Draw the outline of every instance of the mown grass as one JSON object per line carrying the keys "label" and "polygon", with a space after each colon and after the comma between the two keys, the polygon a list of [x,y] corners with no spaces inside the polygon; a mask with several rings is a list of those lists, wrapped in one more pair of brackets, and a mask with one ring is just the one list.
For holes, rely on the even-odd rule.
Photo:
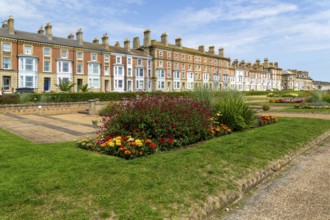
{"label": "mown grass", "polygon": [[279,122],[268,126],[237,133],[203,142],[189,147],[167,152],[163,152],[144,158],[140,158],[129,161],[79,149],[75,147],[73,143],[49,144],[34,144],[0,129],[0,219],[107,219],[115,213],[118,219],[161,219],[165,217],[178,218],[187,213],[192,204],[203,202],[208,196],[237,188],[236,181],[266,166],[271,161],[277,159],[301,146],[330,128],[330,121],[310,119],[281,118]]}

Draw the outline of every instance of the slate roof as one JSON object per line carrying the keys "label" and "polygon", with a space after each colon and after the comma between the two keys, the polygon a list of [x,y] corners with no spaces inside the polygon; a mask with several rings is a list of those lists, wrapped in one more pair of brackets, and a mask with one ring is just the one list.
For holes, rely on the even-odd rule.
{"label": "slate roof", "polygon": [[53,36],[51,40],[48,39],[46,35],[34,33],[15,30],[15,34],[9,34],[7,29],[3,28],[0,28],[0,37],[10,38],[13,39],[24,40],[43,43],[57,45],[73,47],[80,48],[95,50],[103,51],[107,51],[111,52],[124,54],[145,57],[150,57],[150,56],[141,51],[135,50],[132,49],[130,52],[126,51],[125,48],[118,47],[112,46],[109,45],[109,49],[106,49],[102,44],[98,44],[89,42],[83,42],[83,45],[80,45],[77,40],[64,38]]}

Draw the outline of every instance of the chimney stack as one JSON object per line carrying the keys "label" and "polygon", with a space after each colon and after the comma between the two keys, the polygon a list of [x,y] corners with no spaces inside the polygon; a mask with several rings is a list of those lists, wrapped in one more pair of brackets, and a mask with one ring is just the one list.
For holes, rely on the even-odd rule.
{"label": "chimney stack", "polygon": [[104,35],[103,33],[102,42],[103,46],[107,49],[109,48],[109,45],[108,40],[109,38],[106,32]]}
{"label": "chimney stack", "polygon": [[141,48],[140,47],[140,41],[139,37],[134,37],[133,42],[133,49]]}
{"label": "chimney stack", "polygon": [[76,33],[76,40],[78,40],[79,45],[83,45],[83,33],[81,28],[79,28]]}
{"label": "chimney stack", "polygon": [[204,53],[205,51],[204,45],[200,45],[198,49],[200,52]]}
{"label": "chimney stack", "polygon": [[151,35],[150,37],[151,31],[148,29],[147,28],[144,32],[144,46],[146,47],[150,45],[151,43]]}
{"label": "chimney stack", "polygon": [[224,57],[224,48],[219,48],[218,53],[218,54],[220,57]]}
{"label": "chimney stack", "polygon": [[3,27],[1,28],[8,29],[8,24],[6,19],[5,21],[3,21],[2,26]]}
{"label": "chimney stack", "polygon": [[209,46],[209,51],[208,52],[212,54],[215,54],[215,47],[213,46]]}
{"label": "chimney stack", "polygon": [[120,45],[119,41],[116,41],[115,43],[115,47],[120,47]]}
{"label": "chimney stack", "polygon": [[75,34],[71,33],[68,35],[68,39],[73,40],[74,40],[74,35]]}
{"label": "chimney stack", "polygon": [[167,46],[168,44],[168,40],[167,35],[168,34],[164,33],[161,35],[161,43],[162,43]]}
{"label": "chimney stack", "polygon": [[99,40],[96,36],[93,41],[94,44],[99,44]]}
{"label": "chimney stack", "polygon": [[258,58],[256,61],[257,66],[259,67],[260,65],[260,60]]}
{"label": "chimney stack", "polygon": [[45,27],[46,33],[46,37],[47,35],[48,40],[52,40],[52,25],[48,22]]}
{"label": "chimney stack", "polygon": [[14,18],[11,16],[9,16],[8,23],[8,33],[11,34],[15,34],[14,22]]}
{"label": "chimney stack", "polygon": [[269,66],[268,59],[269,58],[264,58],[264,64],[263,62],[264,67],[268,67]]}
{"label": "chimney stack", "polygon": [[180,38],[176,38],[175,41],[176,46],[180,47],[181,49],[182,45],[182,39]]}
{"label": "chimney stack", "polygon": [[274,65],[277,69],[278,67],[278,62],[275,62]]}
{"label": "chimney stack", "polygon": [[125,39],[124,43],[124,47],[126,51],[130,52],[131,48],[130,47],[130,40],[129,39]]}
{"label": "chimney stack", "polygon": [[45,31],[44,32],[43,26],[41,26],[38,31],[39,36],[40,35],[44,35]]}

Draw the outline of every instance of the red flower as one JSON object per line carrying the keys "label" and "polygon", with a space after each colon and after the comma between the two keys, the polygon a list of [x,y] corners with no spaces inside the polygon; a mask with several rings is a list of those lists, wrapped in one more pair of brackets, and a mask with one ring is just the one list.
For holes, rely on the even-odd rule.
{"label": "red flower", "polygon": [[149,147],[153,149],[157,146],[153,143],[150,143],[149,146]]}
{"label": "red flower", "polygon": [[173,142],[172,138],[171,140],[170,138],[167,142],[170,144],[174,143]]}
{"label": "red flower", "polygon": [[162,143],[166,142],[165,141],[165,138],[160,138],[159,142],[160,141]]}

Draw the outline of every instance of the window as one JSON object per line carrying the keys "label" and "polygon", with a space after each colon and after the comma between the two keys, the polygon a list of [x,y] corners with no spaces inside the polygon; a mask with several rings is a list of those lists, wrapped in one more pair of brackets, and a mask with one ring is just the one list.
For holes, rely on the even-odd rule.
{"label": "window", "polygon": [[182,63],[182,69],[185,69],[185,65],[186,64]]}
{"label": "window", "polygon": [[192,70],[192,64],[191,66],[189,63],[188,70]]}
{"label": "window", "polygon": [[175,63],[174,65],[174,69],[178,69],[178,63]]}
{"label": "window", "polygon": [[180,79],[180,72],[178,71],[174,71],[174,78],[176,79]]}
{"label": "window", "polygon": [[163,51],[159,51],[159,57],[162,57],[163,55]]}
{"label": "window", "polygon": [[144,69],[142,68],[137,68],[136,71],[136,77],[140,77],[138,78],[144,77]]}
{"label": "window", "polygon": [[167,58],[170,58],[171,56],[171,52],[167,52]]}
{"label": "window", "polygon": [[167,67],[170,68],[171,66],[171,62],[167,62]]}
{"label": "window", "polygon": [[68,51],[66,50],[62,50],[61,53],[61,57],[63,58],[67,58],[68,56]]}
{"label": "window", "polygon": [[84,71],[82,70],[83,68],[83,64],[79,63],[77,66],[77,73],[81,73],[80,74]]}
{"label": "window", "polygon": [[28,45],[25,45],[24,48],[24,54],[31,55],[32,53],[32,46]]}
{"label": "window", "polygon": [[127,73],[128,77],[132,77],[132,68],[128,68],[127,71]]}
{"label": "window", "polygon": [[132,63],[132,58],[127,58],[127,62],[130,66]]}
{"label": "window", "polygon": [[138,65],[142,65],[142,59],[138,59]]}
{"label": "window", "polygon": [[88,66],[88,73],[90,74],[94,74],[99,75],[100,73],[100,64],[94,63],[89,63]]}
{"label": "window", "polygon": [[50,53],[51,49],[47,47],[46,47],[44,48],[43,49],[43,55],[48,57],[51,56],[51,51]]}
{"label": "window", "polygon": [[144,88],[144,80],[136,80],[136,89],[141,90],[145,89]]}
{"label": "window", "polygon": [[79,60],[83,60],[83,53],[79,51],[78,53],[77,51],[77,59]]}
{"label": "window", "polygon": [[159,63],[159,67],[163,67],[163,61],[160,60]]}
{"label": "window", "polygon": [[188,56],[188,60],[191,61],[192,59],[192,57],[190,56]]}
{"label": "window", "polygon": [[218,74],[214,74],[214,81],[219,81],[219,75]]}
{"label": "window", "polygon": [[174,82],[174,89],[180,89],[180,82]]}
{"label": "window", "polygon": [[123,80],[117,80],[117,79],[114,81],[114,85],[115,89],[122,89],[123,87]]}
{"label": "window", "polygon": [[104,62],[109,62],[110,60],[110,56],[107,54],[105,54],[104,57]]}
{"label": "window", "polygon": [[167,72],[167,78],[171,78],[171,71],[169,69]]}
{"label": "window", "polygon": [[91,60],[93,61],[97,61],[97,54],[95,53],[91,53]]}
{"label": "window", "polygon": [[122,57],[121,56],[117,56],[116,58],[116,62],[117,64],[121,64],[122,62]]}
{"label": "window", "polygon": [[158,70],[158,78],[164,79],[165,77],[165,70]]}
{"label": "window", "polygon": [[182,60],[183,62],[185,58],[185,56],[184,55],[181,56]]}
{"label": "window", "polygon": [[104,69],[105,75],[109,75],[109,66],[105,66]]}
{"label": "window", "polygon": [[100,89],[100,78],[98,77],[89,77],[89,87],[98,89],[99,87]]}
{"label": "window", "polygon": [[174,56],[176,60],[178,56],[179,55],[175,53]]}
{"label": "window", "polygon": [[9,43],[3,42],[3,51],[6,52],[11,52],[11,43]]}
{"label": "window", "polygon": [[164,89],[165,87],[165,81],[158,81],[157,86],[158,89]]}
{"label": "window", "polygon": [[11,67],[11,58],[9,57],[3,57],[3,67],[2,65],[3,69],[10,69]]}
{"label": "window", "polygon": [[185,79],[185,72],[182,72],[182,79]]}
{"label": "window", "polygon": [[123,67],[121,66],[115,66],[115,76],[120,76],[120,77],[124,76],[123,69]]}
{"label": "window", "polygon": [[67,61],[58,61],[58,72],[63,73],[71,73],[72,71],[71,66],[71,62]]}
{"label": "window", "polygon": [[148,60],[148,67],[151,68],[151,60]]}
{"label": "window", "polygon": [[19,59],[19,63],[20,71],[36,71],[37,67],[36,69],[36,63],[37,63],[35,58],[32,58],[22,57]]}
{"label": "window", "polygon": [[50,61],[44,61],[44,72],[50,72]]}

